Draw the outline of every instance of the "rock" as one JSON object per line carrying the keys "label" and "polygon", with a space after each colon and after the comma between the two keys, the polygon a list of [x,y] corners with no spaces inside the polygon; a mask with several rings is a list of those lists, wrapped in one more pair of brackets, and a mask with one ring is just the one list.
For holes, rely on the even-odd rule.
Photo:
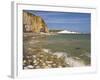
{"label": "rock", "polygon": [[33,59],[33,63],[36,63],[38,61],[34,60]]}
{"label": "rock", "polygon": [[33,69],[33,66],[32,65],[28,65],[27,68],[29,69]]}
{"label": "rock", "polygon": [[60,68],[62,68],[62,66],[57,66]]}
{"label": "rock", "polygon": [[46,63],[51,64],[49,63],[53,63],[53,61],[46,61]]}
{"label": "rock", "polygon": [[24,69],[28,69],[28,67],[24,67]]}
{"label": "rock", "polygon": [[26,54],[23,62],[23,66],[25,70],[26,68],[31,69],[38,69],[41,68],[39,69],[48,68],[53,68],[66,67],[68,65],[65,60],[65,56],[61,56],[63,55],[61,53],[59,57],[58,55],[51,53],[53,54],[45,52],[40,49],[35,49],[36,51],[40,51],[38,53],[34,53],[29,55],[29,53],[27,56]]}
{"label": "rock", "polygon": [[44,57],[44,55],[40,55],[40,57]]}
{"label": "rock", "polygon": [[45,66],[45,68],[51,68],[49,66]]}
{"label": "rock", "polygon": [[26,56],[27,59],[31,57],[30,56]]}
{"label": "rock", "polygon": [[34,15],[34,14],[24,10],[23,13],[23,26],[24,32],[31,32],[40,33],[41,32],[48,33],[49,31],[46,24],[43,19],[39,16]]}
{"label": "rock", "polygon": [[56,66],[55,62],[54,64],[51,65]]}
{"label": "rock", "polygon": [[52,67],[52,65],[50,64],[47,65],[50,67]]}
{"label": "rock", "polygon": [[38,58],[35,60],[39,61],[41,59]]}
{"label": "rock", "polygon": [[24,65],[26,62],[26,60],[23,60]]}
{"label": "rock", "polygon": [[32,65],[32,60],[30,59],[28,59],[26,64],[28,65]]}
{"label": "rock", "polygon": [[44,63],[41,64],[44,66],[46,66],[46,64]]}
{"label": "rock", "polygon": [[51,51],[48,49],[42,49],[44,52],[49,53]]}
{"label": "rock", "polygon": [[37,69],[38,69],[41,67],[39,66],[34,67]]}
{"label": "rock", "polygon": [[39,61],[42,62],[44,61],[40,59]]}
{"label": "rock", "polygon": [[58,58],[65,56],[66,58],[67,54],[64,52],[55,52],[54,55],[57,55]]}
{"label": "rock", "polygon": [[33,58],[36,58],[36,55],[32,55]]}
{"label": "rock", "polygon": [[39,64],[37,62],[33,64],[36,66]]}

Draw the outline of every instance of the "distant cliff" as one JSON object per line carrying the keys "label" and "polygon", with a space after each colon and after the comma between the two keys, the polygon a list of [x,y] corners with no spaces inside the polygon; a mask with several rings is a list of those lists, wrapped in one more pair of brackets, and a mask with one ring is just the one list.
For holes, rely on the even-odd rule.
{"label": "distant cliff", "polygon": [[31,32],[40,33],[41,32],[48,33],[49,31],[47,26],[43,19],[39,16],[37,16],[25,11],[23,11],[23,31],[26,32]]}

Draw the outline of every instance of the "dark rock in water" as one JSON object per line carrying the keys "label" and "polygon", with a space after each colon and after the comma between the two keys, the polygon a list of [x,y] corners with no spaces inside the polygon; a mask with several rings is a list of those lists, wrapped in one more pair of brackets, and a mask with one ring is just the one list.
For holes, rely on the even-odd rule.
{"label": "dark rock in water", "polygon": [[74,48],[78,50],[82,48],[76,47],[78,48]]}

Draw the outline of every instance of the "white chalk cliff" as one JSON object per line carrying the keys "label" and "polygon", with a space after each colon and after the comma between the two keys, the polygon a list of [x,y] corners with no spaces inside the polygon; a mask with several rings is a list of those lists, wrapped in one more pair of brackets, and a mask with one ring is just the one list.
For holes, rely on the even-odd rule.
{"label": "white chalk cliff", "polygon": [[75,32],[66,30],[64,30],[57,33],[62,34],[79,34],[79,32]]}

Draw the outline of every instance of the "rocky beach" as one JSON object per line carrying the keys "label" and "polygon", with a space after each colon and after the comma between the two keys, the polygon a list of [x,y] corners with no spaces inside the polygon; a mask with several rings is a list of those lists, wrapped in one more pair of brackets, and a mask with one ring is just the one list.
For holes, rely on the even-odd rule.
{"label": "rocky beach", "polygon": [[24,54],[23,59],[23,69],[39,69],[44,68],[42,69],[49,68],[56,68],[71,67],[79,67],[86,66],[84,62],[84,60],[83,62],[80,58],[76,57],[77,58],[69,56],[68,57],[68,53],[64,52],[57,52],[59,51],[53,52],[52,50],[44,48],[43,45],[46,44],[47,37],[48,35],[41,34],[25,33],[24,34],[24,52],[23,56]]}
{"label": "rocky beach", "polygon": [[49,29],[44,19],[40,16],[36,15],[31,11],[23,10],[23,69],[40,69],[53,68],[57,68],[74,67],[78,67],[89,66],[91,64],[90,43],[90,34],[81,34],[78,32],[66,30]]}
{"label": "rocky beach", "polygon": [[[66,67],[70,66],[66,63],[65,58],[65,56],[64,55],[60,55],[60,56],[56,54],[54,54],[48,49],[43,49],[41,45],[44,43],[42,43],[43,39],[41,38],[45,38],[44,35],[36,34],[38,35],[34,34],[36,35],[28,33],[27,33],[25,34],[24,35],[24,40],[25,38],[24,42],[25,40],[24,45],[24,49],[23,64],[23,68],[26,69],[32,69],[47,68],[55,68],[62,67]],[[36,40],[38,39],[42,39],[40,41]]]}

